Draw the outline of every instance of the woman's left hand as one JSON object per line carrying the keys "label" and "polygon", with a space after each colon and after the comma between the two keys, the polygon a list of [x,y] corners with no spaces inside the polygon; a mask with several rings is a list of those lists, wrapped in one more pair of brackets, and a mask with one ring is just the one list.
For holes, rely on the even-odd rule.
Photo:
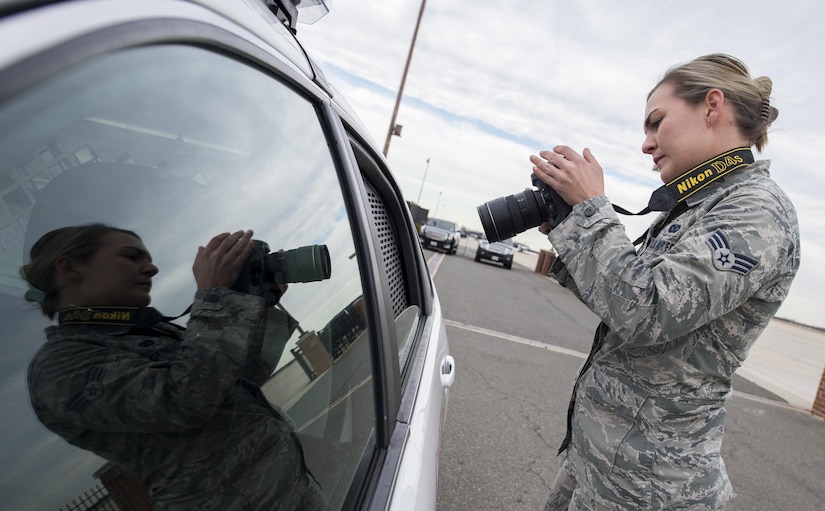
{"label": "woman's left hand", "polygon": [[603,170],[589,149],[585,148],[581,156],[569,146],[560,145],[554,147],[552,151],[540,151],[539,156],[531,155],[530,160],[534,164],[533,171],[536,176],[555,190],[568,204],[572,206],[592,197],[604,195],[604,181]]}

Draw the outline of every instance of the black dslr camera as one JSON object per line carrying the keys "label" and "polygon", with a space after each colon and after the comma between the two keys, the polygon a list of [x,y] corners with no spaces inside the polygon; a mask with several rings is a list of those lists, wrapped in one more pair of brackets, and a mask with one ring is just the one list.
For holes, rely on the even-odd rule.
{"label": "black dslr camera", "polygon": [[535,174],[531,174],[531,182],[538,190],[527,190],[512,195],[491,200],[477,207],[478,213],[486,236],[490,243],[510,238],[520,233],[550,220],[555,226],[573,210],[554,189],[538,178]]}
{"label": "black dslr camera", "polygon": [[231,289],[244,293],[268,298],[272,293],[272,284],[282,285],[290,283],[319,281],[329,279],[331,275],[331,266],[329,253],[326,245],[311,245],[289,250],[270,253],[269,246],[266,242],[252,239],[253,247],[252,251],[245,261],[236,280]]}

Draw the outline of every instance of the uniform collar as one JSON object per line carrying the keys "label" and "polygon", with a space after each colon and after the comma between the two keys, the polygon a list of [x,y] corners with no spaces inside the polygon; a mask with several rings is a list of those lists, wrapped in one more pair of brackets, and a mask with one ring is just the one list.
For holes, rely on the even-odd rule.
{"label": "uniform collar", "polygon": [[638,213],[632,213],[625,209],[614,204],[613,209],[620,214],[631,215],[643,215],[655,211],[669,212],[681,204],[682,209],[690,207],[695,203],[689,201],[699,195],[706,197],[710,193],[707,191],[717,188],[714,184],[718,183],[723,177],[746,168],[754,162],[753,155],[749,147],[740,147],[722,153],[698,165],[657,189],[652,193],[647,207]]}
{"label": "uniform collar", "polygon": [[728,173],[723,177],[720,178],[715,186],[707,187],[698,191],[686,199],[687,204],[691,208],[702,203],[709,197],[719,192],[721,188],[726,188],[730,183],[739,181],[747,178],[749,174],[759,171],[768,174],[768,170],[770,162],[767,160],[758,160],[750,165],[736,169]]}

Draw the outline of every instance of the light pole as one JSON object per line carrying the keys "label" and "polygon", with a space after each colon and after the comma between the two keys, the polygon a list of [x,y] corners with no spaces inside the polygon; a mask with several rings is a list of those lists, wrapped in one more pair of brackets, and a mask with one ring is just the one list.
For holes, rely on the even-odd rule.
{"label": "light pole", "polygon": [[420,200],[423,189],[424,184],[427,174],[429,164],[430,160],[431,159],[427,158],[426,163],[425,172],[423,177],[416,204],[420,206]]}
{"label": "light pole", "polygon": [[439,195],[436,207],[434,216],[438,217],[437,216],[438,210],[439,207],[442,194],[442,192],[439,192]]}
{"label": "light pole", "polygon": [[384,156],[387,156],[391,138],[395,134],[400,135],[401,127],[396,125],[396,119],[406,80],[407,73],[409,68],[419,28],[426,4],[426,0],[422,0],[420,9],[409,51],[398,92],[386,139],[385,145],[383,151]]}

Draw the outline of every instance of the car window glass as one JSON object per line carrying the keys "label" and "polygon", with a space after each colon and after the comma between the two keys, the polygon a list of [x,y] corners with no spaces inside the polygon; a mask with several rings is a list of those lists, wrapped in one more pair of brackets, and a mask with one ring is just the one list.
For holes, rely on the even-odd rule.
{"label": "car window glass", "polygon": [[397,317],[395,322],[396,334],[398,341],[399,358],[402,368],[409,359],[410,352],[414,344],[414,340],[420,316],[420,309],[416,306],[409,307]]}
{"label": "car window glass", "polygon": [[[114,501],[120,510],[149,500],[148,491],[133,471],[89,452],[116,453],[120,459],[139,458],[137,465],[197,479],[201,467],[232,474],[255,453],[270,453],[278,435],[297,434],[307,464],[333,510],[344,500],[375,424],[367,313],[351,226],[327,139],[313,104],[271,76],[232,59],[192,47],[154,46],[103,56],[65,72],[0,104],[0,265],[0,322],[3,326],[1,387],[4,414],[0,421],[4,462],[0,470],[0,486],[7,509],[72,509],[72,502],[87,501],[84,509]],[[312,274],[309,282],[291,282],[257,334],[239,333],[245,351],[244,390],[237,390],[217,414],[224,422],[170,432],[159,426],[149,433],[158,443],[121,425],[116,435],[88,423],[59,436],[43,427],[32,412],[26,373],[29,362],[45,340],[44,328],[52,323],[22,297],[27,289],[17,272],[35,241],[53,228],[99,222],[138,232],[160,270],[153,280],[152,306],[169,315],[181,314],[192,301],[196,288],[191,269],[196,252],[217,233],[248,229],[269,246],[260,254],[269,258],[303,247],[328,250],[331,274]],[[265,399],[285,420],[279,432],[260,422],[252,402]],[[117,395],[116,384],[104,379],[102,402]],[[183,495],[198,486],[171,479]],[[244,480],[244,489],[266,486],[266,482]],[[100,423],[114,422],[114,412],[100,414]],[[151,456],[159,442],[171,451]],[[182,408],[197,408],[197,399],[183,402]],[[173,471],[168,466],[177,455],[180,463]],[[84,445],[83,449],[68,444],[65,437]],[[168,413],[186,413],[179,406]],[[185,326],[189,315],[176,321]]]}
{"label": "car window glass", "polygon": [[447,230],[451,232],[455,232],[455,223],[447,221],[438,219],[429,219],[427,224],[438,228]]}

